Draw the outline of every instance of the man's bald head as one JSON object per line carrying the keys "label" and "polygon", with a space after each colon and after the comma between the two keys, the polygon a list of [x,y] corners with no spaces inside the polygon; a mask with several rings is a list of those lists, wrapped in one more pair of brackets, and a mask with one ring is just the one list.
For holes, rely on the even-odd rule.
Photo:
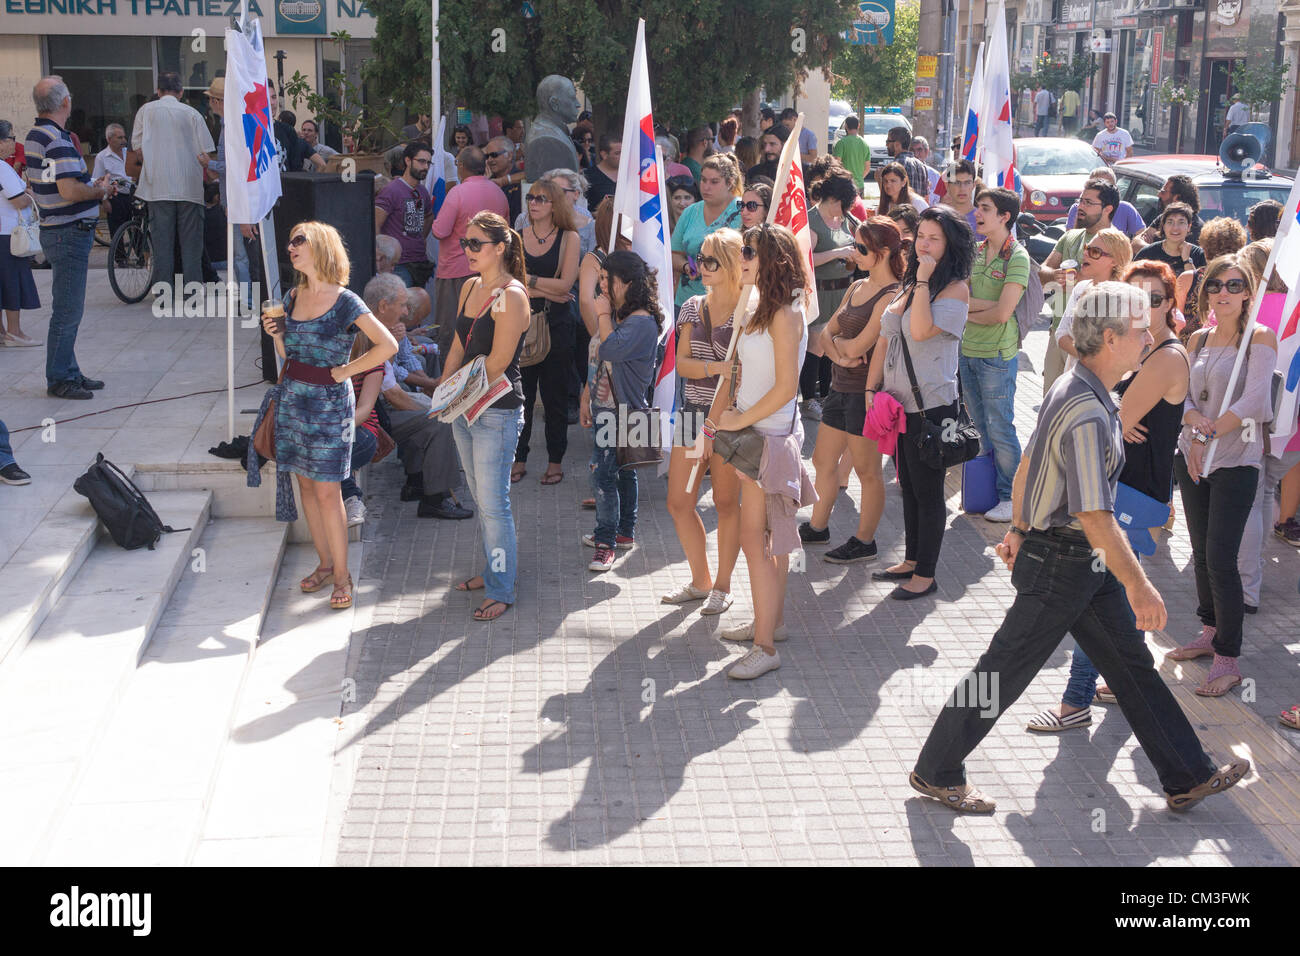
{"label": "man's bald head", "polygon": [[70,93],[60,76],[52,75],[43,78],[35,85],[32,95],[38,116],[66,116],[71,112]]}
{"label": "man's bald head", "polygon": [[468,176],[482,176],[486,169],[483,151],[473,146],[462,147],[456,157],[456,164],[463,174],[461,178]]}

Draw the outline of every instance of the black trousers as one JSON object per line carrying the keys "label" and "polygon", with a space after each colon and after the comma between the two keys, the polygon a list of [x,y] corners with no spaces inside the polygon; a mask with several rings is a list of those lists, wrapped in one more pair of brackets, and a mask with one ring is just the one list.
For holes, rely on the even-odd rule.
{"label": "black trousers", "polygon": [[1259,480],[1259,469],[1250,465],[1217,469],[1197,483],[1192,482],[1182,454],[1174,457],[1175,476],[1179,486],[1191,543],[1198,602],[1197,614],[1203,624],[1217,628],[1213,644],[1216,653],[1226,657],[1240,657],[1244,616],[1244,600],[1238,564],[1238,553]]}
{"label": "black trousers", "polygon": [[916,763],[916,773],[929,785],[947,787],[965,784],[964,758],[985,738],[1003,712],[1013,705],[1069,631],[1102,674],[1167,793],[1183,793],[1211,777],[1215,770],[1187,719],[1157,671],[1122,586],[1110,571],[1099,565],[1087,540],[1079,532],[1031,532],[1020,546],[1011,576],[1017,596],[989,647],[955,689],[935,723]]}
{"label": "black trousers", "polygon": [[[920,413],[906,413],[907,432],[899,437],[895,460],[904,513],[905,535],[905,560],[916,562],[915,575],[922,577],[934,577],[943,538],[947,513],[944,489],[946,471],[932,468],[921,461],[911,437],[920,432]],[[926,410],[925,415],[930,421],[941,424],[946,420],[957,420],[959,403],[955,403]]]}
{"label": "black trousers", "polygon": [[515,462],[526,462],[530,444],[537,393],[540,388],[544,410],[546,443],[549,464],[562,463],[567,447],[569,397],[574,365],[573,353],[575,333],[574,319],[568,306],[553,310],[548,320],[551,336],[551,347],[542,363],[520,369],[524,396],[524,422],[517,446]]}

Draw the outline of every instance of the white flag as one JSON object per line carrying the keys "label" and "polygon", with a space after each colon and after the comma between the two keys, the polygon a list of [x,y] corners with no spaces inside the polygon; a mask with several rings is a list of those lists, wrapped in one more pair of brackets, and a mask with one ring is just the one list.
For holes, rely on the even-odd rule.
{"label": "white flag", "polygon": [[280,172],[267,87],[268,74],[259,21],[252,18],[244,32],[227,29],[225,36],[227,54],[224,98],[225,156],[227,183],[227,213],[229,222],[236,224],[257,224],[265,218],[281,195]]}

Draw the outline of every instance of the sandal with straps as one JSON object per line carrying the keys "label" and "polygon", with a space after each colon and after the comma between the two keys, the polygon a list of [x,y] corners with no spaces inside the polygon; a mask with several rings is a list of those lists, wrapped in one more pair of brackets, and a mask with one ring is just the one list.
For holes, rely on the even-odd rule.
{"label": "sandal with straps", "polygon": [[1229,789],[1249,774],[1251,767],[1250,761],[1243,758],[1238,758],[1218,769],[1209,779],[1184,793],[1174,794],[1167,794],[1167,804],[1172,811],[1183,811],[1189,809],[1206,797]]}
{"label": "sandal with straps", "polygon": [[929,785],[914,772],[909,777],[909,782],[913,789],[922,794],[932,798],[958,812],[975,813],[993,813],[997,804],[968,783],[959,787],[941,787]]}
{"label": "sandal with straps", "polygon": [[314,572],[300,581],[300,587],[303,593],[313,593],[322,589],[326,585],[333,576],[333,568],[318,567]]}
{"label": "sandal with straps", "polygon": [[1279,722],[1291,729],[1300,730],[1300,705],[1295,705],[1278,715]]}
{"label": "sandal with straps", "polygon": [[353,581],[350,574],[345,582],[336,583],[330,598],[330,608],[335,609],[345,609],[351,607],[353,603]]}

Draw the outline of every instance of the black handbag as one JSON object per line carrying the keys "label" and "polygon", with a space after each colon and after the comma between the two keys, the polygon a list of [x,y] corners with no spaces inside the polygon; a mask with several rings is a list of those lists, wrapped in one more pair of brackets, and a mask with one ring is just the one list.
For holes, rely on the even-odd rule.
{"label": "black handbag", "polygon": [[[620,470],[626,468],[636,468],[660,464],[664,458],[658,440],[660,425],[660,410],[656,405],[643,409],[638,409],[622,403],[619,399],[612,375],[612,371],[606,363],[605,367],[612,395],[616,404],[616,461]],[[646,441],[628,442],[629,436],[643,436]]]}
{"label": "black handbag", "polygon": [[[915,375],[905,331],[900,324],[900,336],[905,364],[915,402],[921,411],[919,428],[910,428],[905,435],[914,445],[923,464],[936,470],[943,470],[975,459],[980,454],[980,435],[959,395],[958,416],[955,421],[946,421],[942,424],[931,421],[925,413],[925,403]],[[911,305],[910,296],[904,312],[905,316]]]}

